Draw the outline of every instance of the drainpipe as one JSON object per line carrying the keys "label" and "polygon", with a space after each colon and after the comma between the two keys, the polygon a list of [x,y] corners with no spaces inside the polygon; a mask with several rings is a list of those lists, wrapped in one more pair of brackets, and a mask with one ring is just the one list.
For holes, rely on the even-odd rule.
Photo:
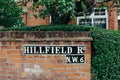
{"label": "drainpipe", "polygon": [[25,24],[27,27],[27,17],[28,17],[27,13],[27,9],[26,6],[23,10],[23,11],[25,15]]}

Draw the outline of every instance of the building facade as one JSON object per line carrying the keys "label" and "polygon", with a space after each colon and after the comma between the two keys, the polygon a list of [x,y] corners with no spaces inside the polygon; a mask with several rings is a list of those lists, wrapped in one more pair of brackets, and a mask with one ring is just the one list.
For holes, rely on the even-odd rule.
{"label": "building facade", "polygon": [[[101,27],[107,29],[116,30],[120,29],[120,8],[116,7],[113,3],[112,1],[106,2],[105,1],[103,5],[106,5],[101,7],[102,8],[98,8],[100,2],[100,4],[101,4],[103,0],[96,0],[95,4],[96,6],[92,11],[92,13],[88,15],[82,16],[77,16],[75,21],[71,20],[70,23],[71,24],[83,25],[96,26]],[[31,2],[27,4],[27,7],[23,7],[24,14],[23,16],[24,22],[26,26],[30,26],[45,25],[49,25],[51,22],[51,17],[49,16],[44,19],[39,18],[35,18],[32,14],[32,12],[27,9],[31,6],[32,6],[32,2]]]}

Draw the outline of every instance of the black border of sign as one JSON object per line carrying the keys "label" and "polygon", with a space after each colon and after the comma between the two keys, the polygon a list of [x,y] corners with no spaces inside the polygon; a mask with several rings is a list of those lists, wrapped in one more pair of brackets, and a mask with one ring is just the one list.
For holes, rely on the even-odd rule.
{"label": "black border of sign", "polygon": [[[69,54],[71,55],[65,54],[51,54],[53,55],[49,54],[40,54],[43,55],[52,55],[50,56],[57,55],[66,55],[66,63],[69,64],[82,64],[86,63],[86,45],[84,44],[77,44],[75,45],[76,44],[72,45],[65,44],[67,45],[60,45],[62,44],[58,45],[60,44],[55,45],[51,44],[50,45],[44,44],[46,45],[42,44],[25,44],[22,46],[22,50],[24,53],[24,46],[84,46],[85,47],[85,51],[84,54]],[[78,62],[80,63],[67,63],[67,56],[78,56],[78,57],[83,55],[84,57],[84,62],[82,63]],[[24,54],[23,52],[23,55],[35,55],[33,54]],[[34,54],[37,55],[41,55],[39,54]]]}

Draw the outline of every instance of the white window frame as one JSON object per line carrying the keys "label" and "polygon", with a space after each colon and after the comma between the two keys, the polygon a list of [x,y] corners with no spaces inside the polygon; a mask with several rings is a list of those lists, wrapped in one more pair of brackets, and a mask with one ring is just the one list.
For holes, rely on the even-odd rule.
{"label": "white window frame", "polygon": [[[105,18],[106,20],[106,29],[108,29],[108,12],[106,7],[104,7],[105,11],[105,15],[95,15],[95,14],[94,10],[93,13],[89,16],[78,16],[77,19],[77,25],[79,25],[80,18],[81,19],[86,19],[87,18],[92,20],[91,24],[92,24],[93,27],[94,25],[94,19],[97,19],[95,18],[100,19],[101,19]],[[98,9],[96,8],[95,8],[93,9]]]}
{"label": "white window frame", "polygon": [[105,1],[103,0],[95,0],[96,3]]}
{"label": "white window frame", "polygon": [[119,11],[117,11],[118,13],[118,21],[117,19],[118,23],[118,27],[120,30],[120,22],[119,24],[120,20],[120,6],[117,10]]}
{"label": "white window frame", "polygon": [[16,2],[18,2],[16,3],[23,1],[21,0],[14,0]]}
{"label": "white window frame", "polygon": [[120,8],[118,8],[118,20],[120,20]]}

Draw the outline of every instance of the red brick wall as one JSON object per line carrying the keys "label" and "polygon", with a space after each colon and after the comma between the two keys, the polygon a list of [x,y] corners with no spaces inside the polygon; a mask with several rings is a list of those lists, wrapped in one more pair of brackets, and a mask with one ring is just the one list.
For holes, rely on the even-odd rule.
{"label": "red brick wall", "polygon": [[114,30],[118,30],[118,25],[117,12],[116,8],[112,8],[111,10],[110,8],[111,12],[109,12],[108,21],[108,29]]}
{"label": "red brick wall", "polygon": [[[34,13],[30,10],[31,5],[32,7],[33,2],[32,1],[30,2],[25,6],[23,6],[23,9],[27,9],[27,13],[26,11],[24,15],[23,14],[23,19],[26,26],[32,26],[45,25],[49,25],[50,23],[50,17],[46,17],[45,19],[39,18],[41,17],[35,18],[36,17],[32,14]],[[41,6],[40,8],[42,8]],[[39,14],[38,13],[38,15],[39,15]]]}
{"label": "red brick wall", "polygon": [[44,18],[46,19],[38,18],[33,17],[35,16],[29,16],[31,17],[27,16],[30,14],[25,14],[23,17],[25,25],[28,26],[34,26],[45,25],[49,25],[50,23],[50,18],[48,17]]}
{"label": "red brick wall", "polygon": [[[85,32],[0,32],[0,79],[3,80],[91,80],[91,44],[92,38],[91,38],[89,33]],[[65,55],[50,55],[34,54],[24,55],[23,52],[23,46],[24,44],[28,44],[47,45],[72,45],[85,44],[86,46],[86,51],[85,53],[86,57],[86,61],[85,63],[71,64],[67,64]],[[59,35],[59,39],[58,37]]]}
{"label": "red brick wall", "polygon": [[111,0],[108,4],[108,29],[114,30],[118,30],[118,20],[117,17],[118,19],[117,11],[117,7],[114,6]]}

